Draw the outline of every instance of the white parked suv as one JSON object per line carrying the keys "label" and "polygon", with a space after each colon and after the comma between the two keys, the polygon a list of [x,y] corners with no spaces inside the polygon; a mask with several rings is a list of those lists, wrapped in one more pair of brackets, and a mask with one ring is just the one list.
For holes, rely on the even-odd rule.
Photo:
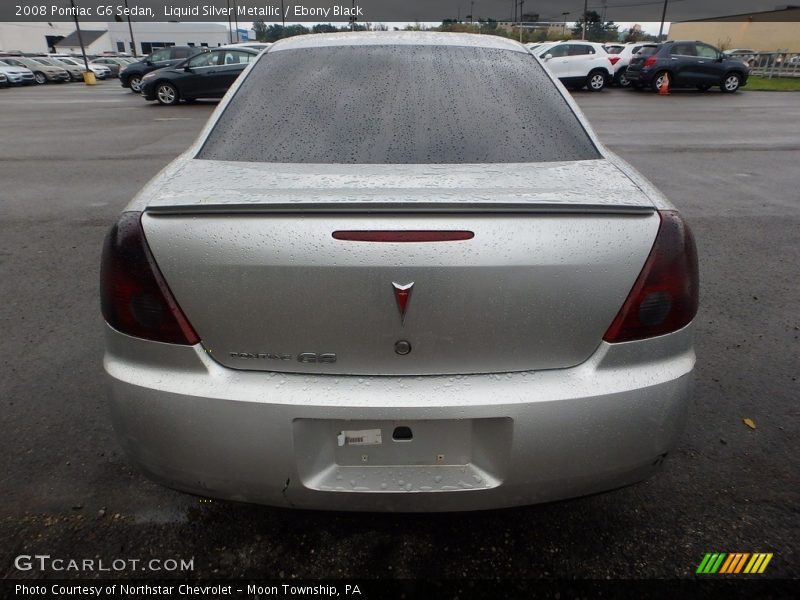
{"label": "white parked suv", "polygon": [[[613,82],[621,87],[629,87],[631,84],[626,75],[627,69],[633,56],[646,46],[655,47],[659,44],[654,43],[638,42],[633,42],[624,44],[605,44],[605,48],[609,54],[614,66]],[[616,62],[613,58],[617,58]]]}
{"label": "white parked suv", "polygon": [[614,71],[613,63],[602,44],[591,42],[570,40],[566,41],[544,44],[536,48],[534,52],[543,62],[546,67],[567,87],[573,89],[579,89],[585,87],[591,91],[601,91],[612,79]]}

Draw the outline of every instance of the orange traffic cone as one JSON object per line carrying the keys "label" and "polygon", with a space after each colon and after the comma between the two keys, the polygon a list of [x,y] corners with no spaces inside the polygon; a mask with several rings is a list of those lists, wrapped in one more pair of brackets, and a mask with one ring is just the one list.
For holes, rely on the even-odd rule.
{"label": "orange traffic cone", "polygon": [[659,95],[669,95],[669,75],[665,72],[661,83],[659,87]]}

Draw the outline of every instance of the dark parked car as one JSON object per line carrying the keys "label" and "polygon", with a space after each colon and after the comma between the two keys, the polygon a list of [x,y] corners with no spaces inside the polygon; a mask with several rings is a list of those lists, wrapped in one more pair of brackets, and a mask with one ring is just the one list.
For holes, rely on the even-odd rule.
{"label": "dark parked car", "polygon": [[205,51],[205,47],[173,46],[159,49],[139,61],[133,63],[121,70],[119,76],[122,87],[130,88],[135,93],[140,93],[142,77],[155,70],[175,65],[196,54]]}
{"label": "dark parked car", "polygon": [[141,91],[145,98],[151,101],[156,100],[163,105],[175,105],[181,100],[193,101],[198,98],[218,98],[223,96],[236,79],[259,54],[258,50],[242,47],[234,48],[220,48],[194,56],[174,66],[154,71],[145,76],[141,83]]}
{"label": "dark parked car", "polygon": [[717,48],[701,41],[669,41],[654,47],[644,47],[632,59],[627,70],[627,77],[635,88],[649,87],[657,91],[666,75],[668,75],[670,87],[694,87],[704,91],[714,86],[719,86],[723,92],[733,93],[746,84],[750,68],[740,60],[727,57]]}

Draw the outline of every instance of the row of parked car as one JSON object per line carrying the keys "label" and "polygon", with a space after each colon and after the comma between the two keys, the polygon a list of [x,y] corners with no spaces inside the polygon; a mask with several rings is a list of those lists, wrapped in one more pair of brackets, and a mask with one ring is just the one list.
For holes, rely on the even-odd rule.
{"label": "row of parked car", "polygon": [[[575,40],[526,44],[544,63],[549,70],[569,88],[599,91],[612,84],[622,87],[659,89],[667,77],[671,87],[694,87],[704,91],[717,86],[724,92],[733,93],[746,84],[751,67],[756,68],[764,62],[763,55],[747,49],[723,52],[710,44],[700,41],[683,41],[620,43],[599,43]],[[162,48],[141,59],[124,56],[93,56],[88,65],[98,79],[119,77],[122,85],[150,100],[169,105],[201,98],[220,98],[246,67],[270,43],[248,42],[215,48],[184,46]],[[85,68],[82,58],[56,54],[37,56],[5,56],[0,53],[0,86],[34,84],[82,80]],[[800,55],[786,56],[766,52],[768,65],[790,68],[800,67]]]}
{"label": "row of parked car", "polygon": [[272,44],[256,42],[246,42],[213,48],[180,46],[159,49],[141,60],[126,66],[120,73],[120,84],[135,93],[141,93],[145,99],[167,105],[174,105],[182,101],[191,102],[201,98],[220,98],[249,64],[255,60],[259,53]]}
{"label": "row of parked car", "polygon": [[[51,83],[60,83],[72,81],[83,81],[83,75],[87,68],[82,57],[76,57],[64,54],[30,55],[0,55],[0,87],[6,87],[14,85],[31,85]],[[121,70],[136,59],[117,56],[92,56],[88,63],[89,68],[96,78],[101,80],[119,76]]]}
{"label": "row of parked car", "polygon": [[700,41],[669,41],[661,43],[634,43],[604,44],[573,40],[528,44],[529,49],[541,59],[550,71],[568,87],[574,89],[586,88],[591,91],[600,91],[611,84],[638,89],[659,89],[666,77],[671,87],[693,87],[704,91],[717,86],[724,92],[733,93],[746,84],[750,69],[747,61],[735,55],[727,55],[713,45]]}
{"label": "row of parked car", "polygon": [[[568,88],[578,89],[585,87],[591,91],[601,91],[611,83],[624,87],[659,89],[667,76],[672,87],[695,87],[704,91],[715,85],[727,93],[735,92],[747,82],[749,67],[745,60],[727,55],[712,45],[699,41],[673,41],[658,43],[603,44],[585,41],[569,40],[527,45]],[[269,43],[242,43],[213,49],[188,47],[163,48],[138,62],[127,66],[119,73],[122,85],[152,101],[168,105],[204,98],[217,98],[222,96],[246,67]]]}

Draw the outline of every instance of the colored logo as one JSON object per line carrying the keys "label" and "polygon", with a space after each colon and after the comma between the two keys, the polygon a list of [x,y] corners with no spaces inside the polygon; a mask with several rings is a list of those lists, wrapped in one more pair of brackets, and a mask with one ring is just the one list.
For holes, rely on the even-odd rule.
{"label": "colored logo", "polygon": [[762,574],[773,557],[773,553],[706,553],[696,571],[697,574]]}
{"label": "colored logo", "polygon": [[394,293],[401,319],[401,323],[403,323],[405,318],[405,314],[414,284],[414,282],[403,284],[392,282]]}

